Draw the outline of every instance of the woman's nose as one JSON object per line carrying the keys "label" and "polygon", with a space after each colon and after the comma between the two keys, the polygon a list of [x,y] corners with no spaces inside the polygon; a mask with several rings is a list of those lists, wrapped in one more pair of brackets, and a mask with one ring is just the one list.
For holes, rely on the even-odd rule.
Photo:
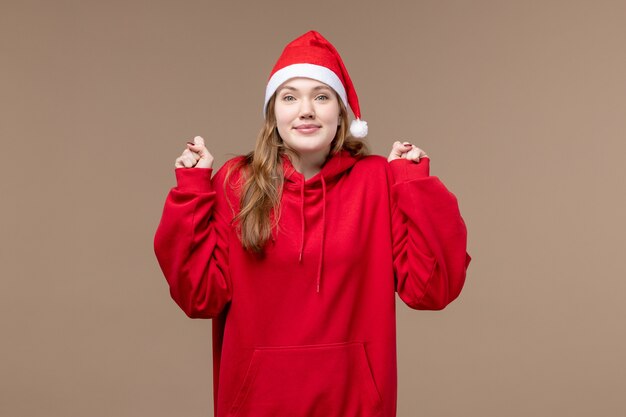
{"label": "woman's nose", "polygon": [[301,105],[300,112],[300,116],[301,118],[305,118],[314,117],[315,115],[314,108],[312,104],[306,100],[303,100]]}

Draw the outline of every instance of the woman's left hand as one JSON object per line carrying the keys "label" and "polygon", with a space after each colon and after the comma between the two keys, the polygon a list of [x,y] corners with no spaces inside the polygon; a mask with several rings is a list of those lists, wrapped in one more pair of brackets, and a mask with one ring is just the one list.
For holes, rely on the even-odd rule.
{"label": "woman's left hand", "polygon": [[396,141],[392,146],[392,150],[388,158],[388,163],[396,159],[407,159],[417,163],[419,163],[420,158],[424,157],[429,158],[423,150],[412,144],[408,142],[402,142]]}

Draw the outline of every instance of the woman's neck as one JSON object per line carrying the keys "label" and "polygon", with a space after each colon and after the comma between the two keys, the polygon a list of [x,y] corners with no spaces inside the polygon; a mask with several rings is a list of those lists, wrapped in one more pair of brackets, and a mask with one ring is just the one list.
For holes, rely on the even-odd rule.
{"label": "woman's neck", "polygon": [[326,151],[314,154],[309,154],[303,155],[299,158],[295,156],[291,158],[292,165],[294,166],[295,170],[302,174],[306,180],[314,176],[319,173],[322,167],[326,161],[328,154],[328,149]]}

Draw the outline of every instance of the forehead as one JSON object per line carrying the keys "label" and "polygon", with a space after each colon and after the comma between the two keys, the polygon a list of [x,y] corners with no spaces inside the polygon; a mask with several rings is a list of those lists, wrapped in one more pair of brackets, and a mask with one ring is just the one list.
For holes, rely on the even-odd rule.
{"label": "forehead", "polygon": [[316,90],[325,89],[332,90],[332,88],[326,84],[317,80],[309,78],[303,77],[296,77],[290,79],[286,81],[278,87],[277,92],[283,89],[292,90]]}

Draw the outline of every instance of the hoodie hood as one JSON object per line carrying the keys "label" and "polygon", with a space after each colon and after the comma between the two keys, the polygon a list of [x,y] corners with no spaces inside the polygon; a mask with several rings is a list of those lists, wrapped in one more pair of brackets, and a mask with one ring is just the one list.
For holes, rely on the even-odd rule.
{"label": "hoodie hood", "polygon": [[323,267],[324,248],[326,229],[326,197],[327,189],[332,188],[345,172],[352,168],[357,159],[345,150],[343,150],[330,157],[322,167],[319,173],[305,181],[304,175],[298,172],[294,167],[289,157],[283,154],[282,157],[284,181],[283,190],[284,193],[294,194],[299,197],[301,222],[301,241],[299,255],[299,262],[302,262],[305,238],[306,234],[305,209],[305,189],[319,192],[321,197],[321,202],[315,204],[322,204],[322,228],[321,245],[316,284],[316,289],[319,294]]}

